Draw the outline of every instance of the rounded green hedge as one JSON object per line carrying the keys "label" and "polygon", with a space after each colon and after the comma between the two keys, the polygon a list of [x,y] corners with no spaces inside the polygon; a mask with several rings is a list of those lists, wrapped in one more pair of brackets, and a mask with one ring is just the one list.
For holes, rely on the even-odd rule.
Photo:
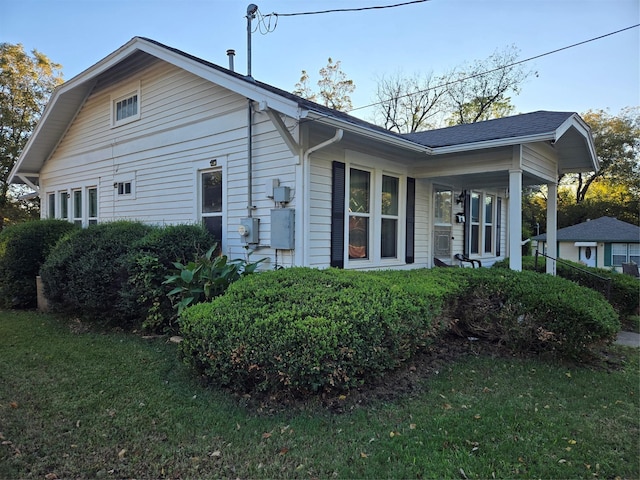
{"label": "rounded green hedge", "polygon": [[618,315],[599,293],[558,277],[496,269],[426,269],[403,272],[370,272],[292,268],[253,275],[233,284],[224,295],[211,302],[188,307],[180,318],[182,341],[181,348],[185,361],[213,382],[239,392],[261,391],[303,395],[321,391],[344,390],[360,385],[400,365],[435,338],[449,330],[465,336],[481,337],[520,351],[551,352],[561,357],[580,359],[595,344],[613,340],[619,328]]}
{"label": "rounded green hedge", "polygon": [[136,317],[137,311],[130,309],[120,301],[120,294],[128,279],[128,275],[126,259],[135,244],[148,234],[152,227],[135,222],[119,221],[94,225],[73,232],[58,243],[47,258],[41,269],[41,274],[45,295],[53,309],[80,316],[85,319],[123,326],[134,324],[138,321]]}
{"label": "rounded green hedge", "polygon": [[212,301],[188,308],[181,317],[182,352],[186,361],[212,380],[236,391],[285,391],[296,396],[321,391],[350,389],[399,365],[449,326],[438,323],[437,316],[443,306],[427,295],[417,295],[396,282],[383,276],[335,269],[323,270],[300,268],[292,268],[252,275],[232,284],[224,295]]}
{"label": "rounded green hedge", "polygon": [[[556,274],[561,277],[572,281],[599,292],[608,297],[609,302],[621,316],[638,314],[640,303],[640,282],[635,278],[629,275],[622,274],[614,270],[590,267],[574,262],[564,260],[556,263]],[[546,272],[546,261],[544,257],[539,257],[537,267],[534,256],[522,257],[522,266],[524,270],[535,271],[542,273]],[[497,268],[508,268],[508,259],[493,264]]]}
{"label": "rounded green hedge", "polygon": [[466,286],[456,314],[459,321],[456,327],[466,334],[484,338],[502,343],[514,350],[521,351],[552,352],[561,357],[579,359],[589,352],[590,346],[614,340],[620,328],[619,317],[613,308],[600,293],[560,277],[525,271],[519,272],[497,268],[493,269],[451,269],[448,274],[463,277]]}
{"label": "rounded green hedge", "polygon": [[155,227],[133,245],[132,250],[125,260],[128,278],[126,288],[122,289],[120,301],[123,309],[137,312],[136,316],[141,319],[143,328],[152,331],[164,331],[173,329],[178,313],[166,295],[174,286],[163,284],[167,276],[175,271],[174,262],[185,264],[204,254],[215,242],[213,236],[200,225],[188,224]]}
{"label": "rounded green hedge", "polygon": [[61,237],[74,229],[74,225],[66,221],[50,219],[17,224],[4,228],[0,233],[0,308],[32,308],[36,306],[36,277],[48,254]]}

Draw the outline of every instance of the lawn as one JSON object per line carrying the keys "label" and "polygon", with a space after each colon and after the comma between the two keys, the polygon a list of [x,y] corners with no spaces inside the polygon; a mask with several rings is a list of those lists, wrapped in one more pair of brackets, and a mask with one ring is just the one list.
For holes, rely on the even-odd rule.
{"label": "lawn", "polygon": [[200,384],[178,360],[175,345],[162,338],[143,338],[136,334],[87,332],[75,321],[66,322],[49,315],[28,312],[0,311],[0,478],[10,478],[268,478],[640,478],[640,371],[638,349],[611,346],[612,368],[575,367],[534,359],[475,356],[463,357],[423,380],[427,385],[418,394],[371,402],[339,414],[317,405],[283,411],[259,410],[228,394]]}

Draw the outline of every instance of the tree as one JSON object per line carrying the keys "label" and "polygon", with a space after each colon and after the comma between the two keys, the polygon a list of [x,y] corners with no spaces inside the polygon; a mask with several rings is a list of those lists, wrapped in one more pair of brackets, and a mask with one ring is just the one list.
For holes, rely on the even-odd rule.
{"label": "tree", "polygon": [[317,83],[319,89],[316,94],[310,87],[310,75],[304,70],[302,70],[300,81],[295,86],[293,93],[307,99],[337,110],[347,111],[352,109],[352,103],[349,94],[353,93],[356,87],[353,80],[347,78],[346,74],[341,69],[341,61],[334,62],[329,57],[327,65],[319,70],[320,78]]}
{"label": "tree", "polygon": [[6,218],[21,217],[9,211],[19,207],[14,199],[10,199],[10,188],[8,182],[8,177],[34,128],[54,88],[62,82],[61,66],[51,61],[47,56],[35,50],[28,55],[21,44],[0,43],[0,230]]}
{"label": "tree", "polygon": [[478,60],[467,66],[460,67],[451,74],[451,82],[447,90],[448,98],[452,112],[448,122],[451,125],[472,123],[508,115],[512,113],[514,109],[510,102],[509,93],[518,94],[524,81],[536,72],[528,70],[518,63],[519,51],[516,47],[512,46],[495,52],[485,60]]}
{"label": "tree", "polygon": [[582,117],[591,128],[593,136],[596,153],[600,163],[600,169],[596,172],[579,173],[571,178],[576,186],[576,203],[581,203],[586,199],[589,189],[597,182],[602,179],[614,184],[626,185],[632,195],[640,196],[640,107],[629,107],[621,111],[619,115],[615,116],[609,114],[603,110],[585,112]]}
{"label": "tree", "polygon": [[401,133],[408,133],[436,127],[446,109],[445,99],[448,81],[446,77],[431,74],[424,76],[415,73],[412,77],[404,78],[399,74],[389,76],[383,76],[378,81],[376,96],[376,123],[387,129]]}
{"label": "tree", "polygon": [[469,123],[511,115],[514,109],[509,94],[518,94],[522,83],[535,72],[526,69],[517,62],[519,51],[514,47],[509,47],[501,52],[497,51],[486,59],[456,68],[451,72],[439,75],[430,74],[426,76],[415,74],[411,77],[404,78],[400,75],[389,77],[382,77],[378,82],[374,121],[388,129],[406,133],[442,126]]}

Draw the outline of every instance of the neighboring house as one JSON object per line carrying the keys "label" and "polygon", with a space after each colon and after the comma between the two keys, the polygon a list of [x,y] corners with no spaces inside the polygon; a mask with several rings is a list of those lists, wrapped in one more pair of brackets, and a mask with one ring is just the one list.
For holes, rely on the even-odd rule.
{"label": "neighboring house", "polygon": [[555,257],[582,263],[589,267],[613,268],[622,272],[622,264],[633,262],[640,265],[640,227],[609,217],[604,216],[600,218],[557,230],[557,243],[556,248],[550,248],[546,234],[539,235],[532,238],[533,241],[538,241],[538,249],[542,252]]}
{"label": "neighboring house", "polygon": [[[465,254],[488,265],[509,255],[512,269],[521,270],[521,186],[545,183],[554,199],[559,174],[598,169],[590,129],[576,113],[542,111],[473,124],[405,135],[396,134],[148,39],[135,37],[121,48],[57,88],[9,178],[11,182],[27,184],[40,194],[43,218],[63,218],[83,226],[120,219],[136,219],[150,224],[202,223],[220,239],[222,252],[234,258],[256,250],[255,258],[269,257],[271,265],[355,268],[407,268],[432,266],[435,258],[455,264],[454,254]],[[547,231],[555,232],[556,204],[549,202]]]}

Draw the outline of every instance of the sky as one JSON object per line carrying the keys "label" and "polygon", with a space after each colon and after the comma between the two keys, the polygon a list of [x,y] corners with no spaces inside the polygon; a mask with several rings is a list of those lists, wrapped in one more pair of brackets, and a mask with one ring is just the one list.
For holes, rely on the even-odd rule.
{"label": "sky", "polygon": [[[512,46],[518,49],[523,60],[640,24],[640,0],[431,0],[400,7],[351,12],[290,16],[271,17],[271,31],[258,30],[251,35],[253,78],[288,91],[293,90],[303,70],[308,71],[314,84],[318,79],[318,70],[326,65],[329,57],[340,62],[345,75],[355,82],[356,90],[351,96],[356,115],[367,120],[373,120],[371,108],[362,108],[375,102],[376,85],[381,77],[399,74],[403,76],[441,74]],[[243,74],[247,72],[247,6],[253,2],[237,0],[0,0],[0,42],[20,43],[28,50],[37,49],[62,66],[65,80],[71,79],[126,43],[134,36],[147,37],[222,66],[228,67],[227,49],[236,49],[235,70]],[[517,113],[545,110],[583,112],[602,109],[614,115],[627,106],[640,106],[640,26],[527,62],[524,67],[538,72],[524,83],[520,94],[511,98]],[[254,0],[261,15],[379,6],[403,3],[408,0]]]}

